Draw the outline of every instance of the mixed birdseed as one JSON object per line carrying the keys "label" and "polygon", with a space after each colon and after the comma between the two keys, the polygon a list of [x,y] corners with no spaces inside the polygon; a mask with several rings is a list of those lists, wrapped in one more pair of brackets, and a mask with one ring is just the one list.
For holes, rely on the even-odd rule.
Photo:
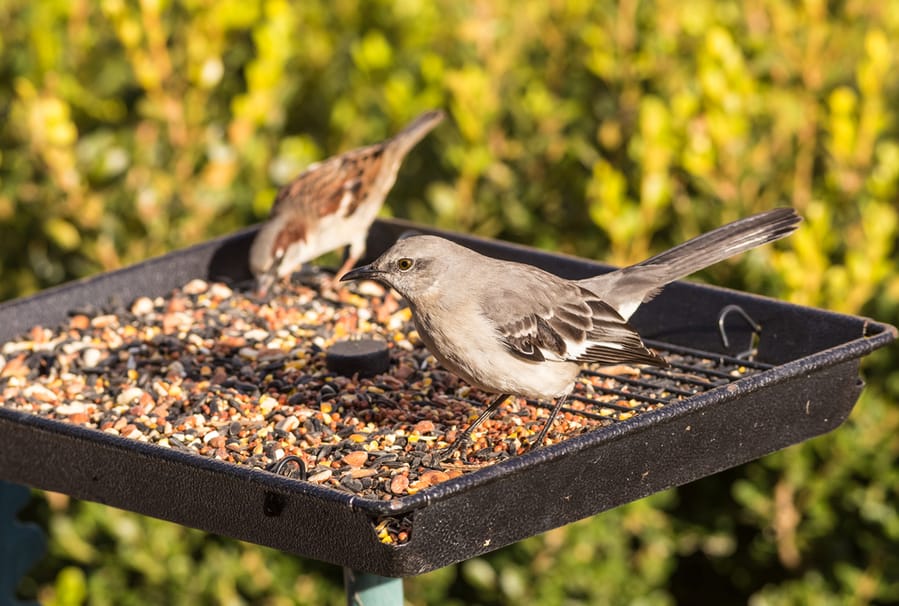
{"label": "mixed birdseed", "polygon": [[[194,280],[164,297],[140,297],[126,305],[116,304],[72,310],[66,322],[56,327],[36,326],[0,349],[0,405],[144,442],[195,453],[236,464],[268,469],[284,457],[298,457],[305,465],[305,480],[365,498],[387,500],[409,495],[523,452],[545,423],[547,406],[512,398],[474,436],[472,443],[444,462],[434,454],[449,445],[492,398],[438,367],[417,336],[408,308],[390,292],[370,282],[323,294],[313,286],[290,283],[261,299],[251,291],[235,290],[224,284]],[[629,397],[630,379],[642,375],[638,369],[620,367],[588,371],[547,437],[551,444],[665,405]],[[390,355],[389,371],[370,378],[337,375],[326,368],[326,351],[335,341],[367,337],[386,341]],[[384,520],[376,529],[384,543],[403,543],[409,536],[401,520]],[[661,383],[653,395],[661,400],[684,397],[700,389],[670,390]]]}

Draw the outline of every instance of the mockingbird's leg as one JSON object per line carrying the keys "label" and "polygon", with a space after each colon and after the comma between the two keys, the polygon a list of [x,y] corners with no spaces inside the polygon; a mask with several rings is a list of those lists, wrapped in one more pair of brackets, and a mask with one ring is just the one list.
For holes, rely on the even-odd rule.
{"label": "mockingbird's leg", "polygon": [[436,460],[442,461],[449,457],[466,443],[470,441],[470,437],[473,431],[492,416],[496,411],[510,396],[510,394],[499,394],[490,404],[468,428],[449,446],[436,454]]}
{"label": "mockingbird's leg", "polygon": [[556,402],[544,426],[535,441],[531,443],[531,448],[539,448],[542,444],[556,417],[561,408],[567,400],[568,394],[556,399]]}

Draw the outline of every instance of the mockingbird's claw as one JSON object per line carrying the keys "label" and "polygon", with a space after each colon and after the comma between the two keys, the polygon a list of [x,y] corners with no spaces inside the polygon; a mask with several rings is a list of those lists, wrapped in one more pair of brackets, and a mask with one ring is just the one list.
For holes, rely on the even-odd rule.
{"label": "mockingbird's claw", "polygon": [[437,451],[433,455],[433,460],[437,463],[441,463],[452,457],[454,453],[470,442],[470,438],[466,435],[462,435],[447,447]]}
{"label": "mockingbird's claw", "polygon": [[531,452],[538,449],[542,447],[544,440],[538,442],[536,440],[532,441],[529,441],[524,447],[522,454],[527,452]]}

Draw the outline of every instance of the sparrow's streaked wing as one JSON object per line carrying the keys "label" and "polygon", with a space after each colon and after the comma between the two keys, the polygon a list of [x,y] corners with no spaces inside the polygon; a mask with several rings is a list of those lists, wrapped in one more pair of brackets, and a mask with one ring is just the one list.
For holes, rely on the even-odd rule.
{"label": "sparrow's streaked wing", "polygon": [[270,212],[273,216],[285,211],[285,207],[303,217],[306,222],[328,215],[335,214],[345,217],[352,213],[365,199],[381,168],[386,143],[380,143],[352,151],[309,166],[306,170],[279,191]]}

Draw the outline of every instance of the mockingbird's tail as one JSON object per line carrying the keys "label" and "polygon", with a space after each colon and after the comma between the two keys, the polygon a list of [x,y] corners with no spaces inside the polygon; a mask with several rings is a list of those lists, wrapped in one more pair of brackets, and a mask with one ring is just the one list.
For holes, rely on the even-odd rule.
{"label": "mockingbird's tail", "polygon": [[777,208],[723,226],[685,242],[638,264],[617,271],[580,281],[583,286],[599,295],[625,319],[629,318],[641,304],[653,298],[663,286],[730,257],[789,235],[797,228],[801,218],[792,208]]}

